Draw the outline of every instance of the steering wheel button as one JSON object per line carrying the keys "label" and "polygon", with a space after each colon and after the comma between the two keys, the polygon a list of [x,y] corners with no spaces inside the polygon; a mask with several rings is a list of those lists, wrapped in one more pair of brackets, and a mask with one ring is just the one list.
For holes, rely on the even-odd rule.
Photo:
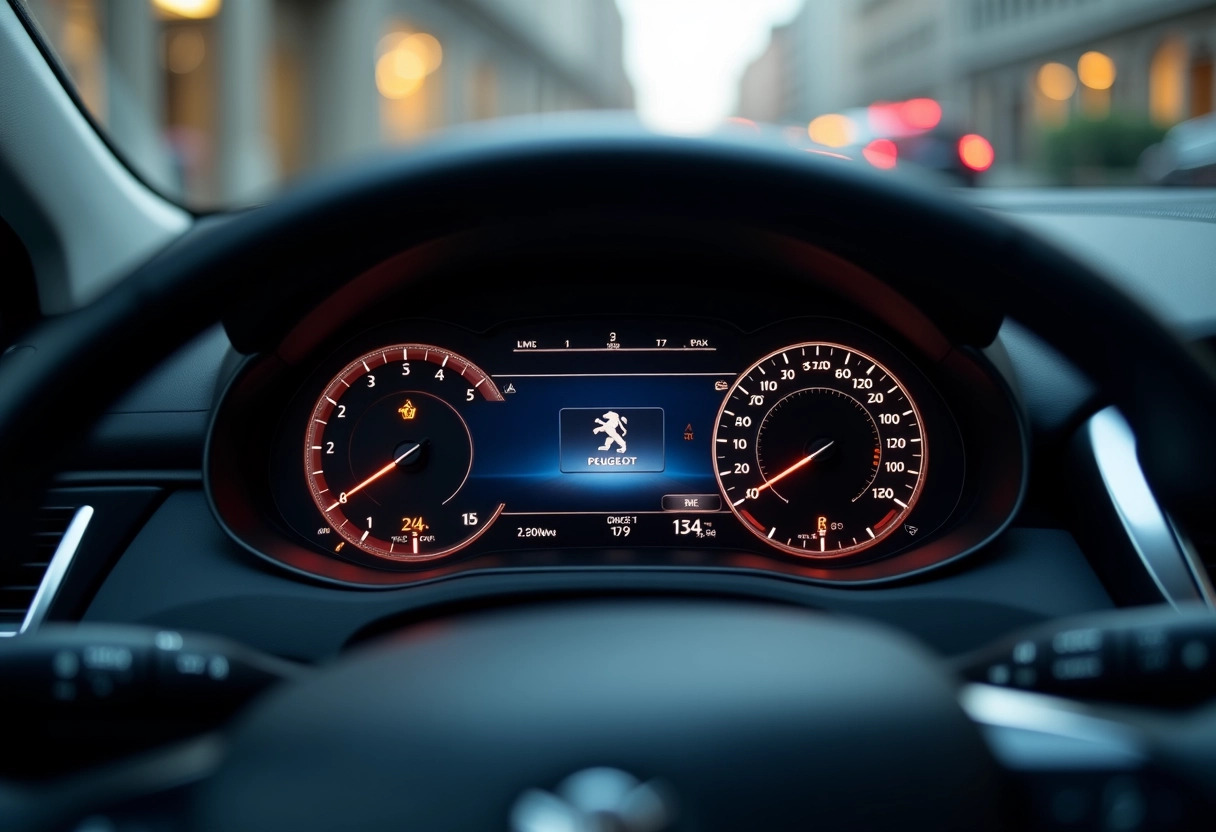
{"label": "steering wheel button", "polygon": [[987,675],[987,679],[991,684],[1004,686],[1010,683],[1012,674],[1008,665],[1004,664],[997,664],[990,667]]}
{"label": "steering wheel button", "polygon": [[1209,651],[1207,645],[1197,639],[1186,642],[1181,651],[1181,659],[1184,666],[1187,670],[1198,671],[1207,666],[1209,659]]}
{"label": "steering wheel button", "polygon": [[1031,664],[1034,662],[1038,652],[1036,643],[1030,640],[1020,642],[1014,647],[1012,655],[1013,661],[1018,664]]}
{"label": "steering wheel button", "polygon": [[1085,628],[1058,632],[1052,640],[1052,648],[1058,654],[1069,654],[1090,652],[1100,650],[1103,643],[1103,632],[1096,628]]}

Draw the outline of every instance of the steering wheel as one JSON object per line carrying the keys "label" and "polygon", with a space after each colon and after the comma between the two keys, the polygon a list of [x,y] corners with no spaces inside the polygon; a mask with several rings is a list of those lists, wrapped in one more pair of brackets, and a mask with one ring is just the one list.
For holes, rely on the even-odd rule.
{"label": "steering wheel", "polygon": [[[264,697],[240,720],[209,779],[194,790],[192,823],[200,829],[502,829],[511,811],[518,829],[1006,828],[1013,811],[1006,772],[985,742],[973,711],[963,712],[953,671],[898,634],[863,622],[723,600],[600,600],[467,614],[411,629]],[[501,138],[468,135],[311,182],[265,207],[210,224],[151,259],[96,303],[46,324],[0,363],[0,523],[21,530],[45,486],[105,407],[171,351],[219,319],[230,323],[241,351],[271,348],[284,333],[271,319],[261,329],[240,324],[272,307],[289,321],[316,305],[333,287],[333,276],[358,274],[402,250],[451,233],[501,222],[600,221],[644,216],[773,230],[864,262],[898,250],[903,269],[883,276],[922,309],[1015,317],[1075,362],[1123,412],[1136,432],[1141,463],[1156,494],[1184,534],[1208,521],[1216,488],[1216,374],[1152,315],[1067,255],[941,193],[867,172],[859,165],[747,144],[624,133],[526,132]]]}

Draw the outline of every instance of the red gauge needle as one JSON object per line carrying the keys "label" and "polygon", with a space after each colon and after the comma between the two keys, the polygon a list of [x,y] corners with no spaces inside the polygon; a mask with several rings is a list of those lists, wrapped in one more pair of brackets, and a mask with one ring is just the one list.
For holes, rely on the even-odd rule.
{"label": "red gauge needle", "polygon": [[[395,468],[400,462],[420,448],[422,443],[416,443],[385,466],[352,488],[344,492],[343,495],[348,498],[385,475]],[[341,499],[326,510],[331,510],[341,503]]]}
{"label": "red gauge needle", "polygon": [[834,439],[823,446],[792,465],[774,477],[768,480],[756,489],[757,494],[770,487],[779,481],[806,465],[829,448],[834,444]]}

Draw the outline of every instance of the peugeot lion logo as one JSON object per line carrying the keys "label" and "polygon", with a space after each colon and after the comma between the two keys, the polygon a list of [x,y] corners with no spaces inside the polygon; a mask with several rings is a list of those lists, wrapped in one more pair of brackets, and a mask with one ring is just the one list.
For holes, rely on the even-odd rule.
{"label": "peugeot lion logo", "polygon": [[510,820],[512,832],[660,832],[669,828],[675,817],[674,803],[665,788],[655,781],[643,783],[624,771],[605,767],[585,769],[563,780],[552,793],[541,789],[529,789],[519,796],[512,807]]}

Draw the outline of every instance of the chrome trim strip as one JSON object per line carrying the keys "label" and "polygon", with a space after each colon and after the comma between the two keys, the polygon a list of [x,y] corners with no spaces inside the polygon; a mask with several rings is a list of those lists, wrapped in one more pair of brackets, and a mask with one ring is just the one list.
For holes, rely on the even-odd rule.
{"label": "chrome trim strip", "polygon": [[1174,522],[1172,517],[1167,516],[1167,520],[1184,556],[1192,578],[1198,587],[1201,595],[1209,607],[1216,607],[1216,589],[1207,570],[1189,538],[1184,534]]}
{"label": "chrome trim strip", "polygon": [[1205,570],[1178,537],[1148,485],[1136,455],[1135,437],[1129,425],[1116,407],[1110,406],[1096,413],[1084,428],[1104,487],[1129,541],[1152,579],[1166,600],[1176,608],[1182,603],[1199,601],[1215,606],[1209,583],[1197,579]]}
{"label": "chrome trim strip", "polygon": [[972,721],[979,725],[986,741],[997,760],[1007,768],[1020,771],[1053,770],[1135,770],[1147,761],[1147,753],[1137,733],[1124,724],[1093,714],[1085,705],[1052,696],[983,684],[966,684],[959,690],[959,703]]}
{"label": "chrome trim strip", "polygon": [[35,631],[39,627],[49,611],[50,606],[73,559],[94,512],[91,506],[86,505],[80,507],[74,514],[49,563],[47,569],[18,632],[22,633]]}

